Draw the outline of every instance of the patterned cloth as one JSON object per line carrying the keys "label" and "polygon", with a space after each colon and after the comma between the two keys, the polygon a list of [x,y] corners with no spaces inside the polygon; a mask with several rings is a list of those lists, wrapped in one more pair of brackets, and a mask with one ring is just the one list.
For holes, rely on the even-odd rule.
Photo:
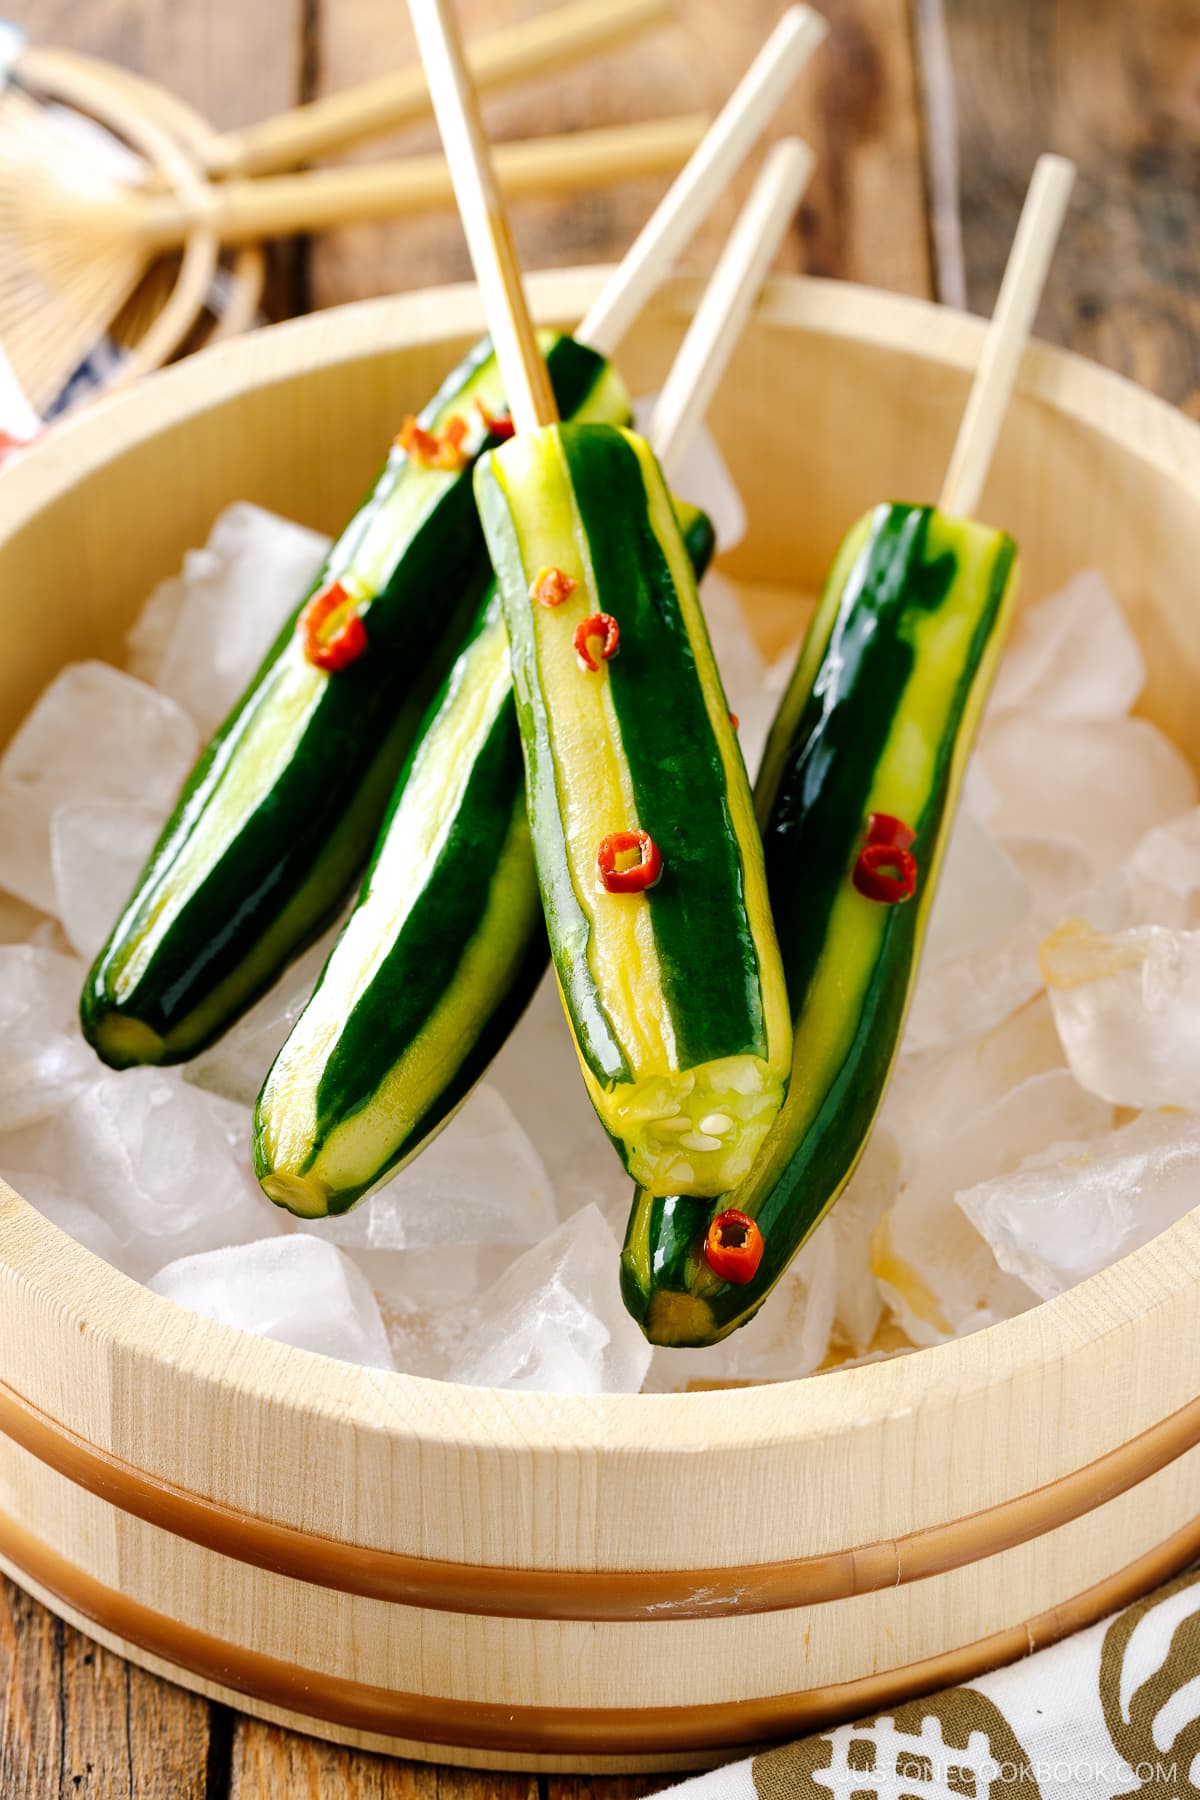
{"label": "patterned cloth", "polygon": [[1200,1800],[1200,1569],[1194,1569],[1121,1613],[1022,1661],[972,1682],[694,1778],[669,1790],[681,1800],[1091,1800],[1137,1795],[1154,1800]]}

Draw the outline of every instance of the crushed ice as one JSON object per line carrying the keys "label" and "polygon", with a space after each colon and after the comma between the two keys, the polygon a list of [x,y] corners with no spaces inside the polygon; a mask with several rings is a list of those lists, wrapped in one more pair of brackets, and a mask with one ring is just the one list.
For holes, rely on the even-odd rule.
{"label": "crushed ice", "polygon": [[[0,1171],[29,1201],[103,1259],[193,1311],[299,1347],[370,1366],[480,1385],[588,1394],[800,1377],[831,1361],[932,1344],[1028,1309],[1147,1242],[1190,1208],[1200,1179],[1200,810],[1192,768],[1154,725],[1131,714],[1146,676],[1138,643],[1101,576],[1088,572],[1021,616],[1000,670],[947,855],[902,1052],[879,1122],[845,1194],[752,1324],[712,1351],[651,1351],[621,1305],[616,1263],[629,1189],[580,1084],[553,982],[548,978],[484,1081],[427,1151],[345,1218],[302,1226],[263,1199],[247,1164],[248,1107],[328,953],[328,934],[220,1042],[181,1071],[104,1071],[81,1040],[75,1017],[81,980],[126,897],[200,745],[252,674],[325,549],[321,537],[249,505],[235,505],[147,602],[126,643],[126,666],[72,664],[49,685],[0,760]],[[709,628],[752,772],[794,657],[794,646],[767,667],[730,581],[710,574],[704,588]],[[694,472],[715,507],[726,548],[745,527],[740,501],[711,443],[700,445]]]}

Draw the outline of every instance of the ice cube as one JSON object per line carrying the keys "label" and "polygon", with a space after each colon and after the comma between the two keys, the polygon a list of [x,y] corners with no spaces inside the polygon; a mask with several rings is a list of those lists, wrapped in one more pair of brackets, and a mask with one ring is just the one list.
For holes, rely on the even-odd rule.
{"label": "ice cube", "polygon": [[[727,552],[744,538],[747,520],[745,508],[717,442],[706,426],[701,425],[692,435],[678,468],[672,476],[672,489],[682,500],[705,511],[713,523],[718,552]],[[649,430],[659,395],[649,394],[634,401],[635,428],[645,436]]]}
{"label": "ice cube", "polygon": [[1040,942],[1067,909],[1090,908],[1090,865],[1080,845],[1068,841],[1013,837],[1002,846],[1028,891],[1031,906],[1026,917],[991,943],[940,964],[922,966],[902,1045],[905,1054],[942,1050],[958,1042],[993,1030],[1035,996],[1043,983],[1037,959]]}
{"label": "ice cube", "polygon": [[955,819],[933,902],[922,963],[926,971],[983,950],[1024,921],[1031,910],[1030,890],[1011,856],[970,812],[962,808]]}
{"label": "ice cube", "polygon": [[439,1250],[398,1252],[361,1249],[347,1252],[368,1277],[380,1304],[397,1370],[440,1381],[452,1378],[468,1334],[479,1324],[479,1303],[486,1288],[499,1279],[513,1258],[510,1250],[457,1246],[449,1257]]}
{"label": "ice cube", "polygon": [[139,874],[156,842],[163,821],[160,812],[129,800],[87,800],[59,805],[50,818],[50,844],[55,893],[55,908],[73,948],[90,961],[102,947],[133,890]]}
{"label": "ice cube", "polygon": [[918,981],[902,1044],[905,1055],[944,1049],[965,1039],[994,1029],[1036,994],[1041,983],[1037,963],[1038,930],[1027,923],[1004,936],[1000,941],[966,957],[958,958],[922,973]]}
{"label": "ice cube", "polygon": [[746,767],[752,781],[757,778],[768,737],[783,697],[793,675],[802,645],[798,641],[788,645],[769,665],[757,687],[730,694],[731,707],[738,721],[738,737]]}
{"label": "ice cube", "polygon": [[253,1240],[290,1229],[290,1222],[262,1196],[249,1167],[249,1115],[187,1085],[172,1071],[135,1069],[105,1073],[78,1094],[70,1106],[34,1134],[23,1133],[16,1166],[37,1168],[101,1216],[115,1235],[120,1268],[142,1280],[172,1258]]}
{"label": "ice cube", "polygon": [[[152,680],[190,714],[205,737],[213,732],[245,688],[285,620],[312,585],[328,549],[327,538],[248,503],[235,503],[218,516],[205,547],[185,554],[177,610]],[[159,603],[164,614],[177,604],[174,592]]]}
{"label": "ice cube", "polygon": [[50,853],[50,820],[58,805],[105,799],[134,801],[160,818],[166,814],[197,755],[198,739],[194,724],[173,702],[126,674],[101,662],[71,664],[49,685],[10,743],[0,762],[0,885],[44,911],[54,911],[55,892]]}
{"label": "ice cube", "polygon": [[1195,1206],[1200,1186],[1200,1121],[1180,1114],[1146,1114],[1120,1129],[1082,1143],[1061,1144],[1024,1160],[1017,1170],[958,1194],[958,1205],[990,1245],[1002,1269],[1026,1282],[1040,1298],[1049,1299],[1154,1238]]}
{"label": "ice cube", "polygon": [[457,1115],[396,1177],[345,1216],[312,1223],[309,1228],[345,1248],[377,1250],[433,1249],[440,1245],[522,1246],[538,1242],[552,1232],[557,1221],[551,1182],[541,1158],[500,1092],[483,1082],[474,1089]]}
{"label": "ice cube", "polygon": [[1111,1103],[1135,1107],[1200,1107],[1200,932],[1179,932],[1157,926],[1142,926],[1112,934],[1098,932],[1082,920],[1065,921],[1042,945],[1041,964],[1063,1048],[1079,1082]]}
{"label": "ice cube", "polygon": [[1037,1300],[1028,1285],[1001,1271],[987,1243],[947,1196],[925,1216],[906,1219],[901,1231],[894,1207],[880,1219],[872,1240],[872,1269],[882,1296],[906,1339],[918,1347],[927,1347],[979,1330],[1028,1310]]}
{"label": "ice cube", "polygon": [[995,786],[977,756],[971,755],[964,776],[960,803],[981,825],[989,826],[999,807],[1000,798]]}
{"label": "ice cube", "polygon": [[749,1322],[714,1346],[688,1349],[656,1348],[645,1389],[654,1392],[676,1392],[690,1388],[796,1379],[811,1373],[826,1356],[834,1317],[837,1288],[837,1242],[826,1221],[793,1260],[762,1308]]}
{"label": "ice cube", "polygon": [[557,1198],[560,1217],[568,1217],[584,1204],[593,1203],[602,1211],[622,1201],[627,1209],[632,1187],[589,1101],[552,970],[548,972],[515,1031],[488,1070],[488,1083],[504,1097],[527,1136],[535,1143]]}
{"label": "ice cube", "polygon": [[352,1363],[391,1370],[394,1366],[384,1324],[370,1284],[349,1258],[335,1246],[300,1233],[187,1255],[164,1266],[148,1283],[151,1290],[194,1312],[280,1342]]}
{"label": "ice cube", "polygon": [[1196,808],[1150,831],[1137,844],[1128,862],[1132,916],[1136,921],[1190,930],[1200,928],[1200,808]]}
{"label": "ice cube", "polygon": [[540,1244],[521,1255],[479,1302],[479,1319],[456,1358],[455,1378],[469,1385],[565,1393],[638,1392],[649,1366],[652,1351],[625,1309],[619,1291],[619,1246],[598,1208],[588,1204]]}
{"label": "ice cube", "polygon": [[1109,586],[1097,571],[1086,571],[1073,578],[1059,593],[1020,614],[998,672],[989,708],[991,715],[1024,708],[1048,718],[1102,720],[1120,718],[1129,712],[1145,684],[1145,665],[1140,646]]}
{"label": "ice cube", "polygon": [[185,584],[181,575],[174,575],[160,582],[144,603],[133,625],[126,634],[124,665],[130,674],[151,686],[155,685],[169,643],[179,618],[186,594]]}
{"label": "ice cube", "polygon": [[195,1086],[247,1107],[253,1106],[271,1066],[308,1001],[344,923],[344,915],[284,970],[272,988],[212,1045],[183,1067],[184,1079]]}
{"label": "ice cube", "polygon": [[[3,1178],[28,1202],[61,1230],[109,1264],[119,1267],[121,1258],[120,1246],[112,1229],[94,1208],[65,1189],[51,1177],[39,1170],[26,1170],[10,1167],[6,1161],[3,1166]],[[0,1158],[6,1146],[0,1141]]]}
{"label": "ice cube", "polygon": [[934,1152],[945,1137],[947,1121],[963,1121],[999,1102],[1014,1088],[1032,1077],[1066,1065],[1048,996],[1043,991],[988,1032],[960,1041],[946,1049],[901,1057],[884,1103],[880,1129],[885,1130],[903,1147],[903,1168],[906,1178],[917,1164]]}
{"label": "ice cube", "polygon": [[870,1266],[871,1239],[879,1220],[894,1202],[900,1180],[902,1157],[899,1142],[885,1124],[880,1123],[873,1130],[856,1171],[819,1231],[831,1234],[836,1252],[836,1283],[834,1297],[834,1323],[842,1338],[858,1352],[866,1351],[882,1319],[883,1303]]}
{"label": "ice cube", "polygon": [[989,1178],[1015,1169],[1024,1157],[1065,1138],[1087,1139],[1111,1128],[1112,1110],[1082,1089],[1067,1070],[1056,1070],[1025,1080],[989,1107],[947,1123],[939,1142],[931,1144],[873,1237],[871,1267],[884,1297],[912,1342],[924,1346],[1012,1315],[1033,1302],[1025,1286],[999,1270],[991,1250],[955,1203],[955,1195]]}
{"label": "ice cube", "polygon": [[32,945],[0,946],[0,1131],[9,1131],[49,1116],[73,1100],[97,1066],[78,1029],[78,1003],[85,970],[78,961]]}
{"label": "ice cube", "polygon": [[1084,850],[1075,840],[1016,835],[1004,839],[1004,846],[1030,889],[1032,922],[1044,931],[1070,913],[1082,913],[1090,918],[1108,920],[1114,904],[1123,905],[1122,890],[1113,888],[1111,881],[1114,871],[1106,869],[1097,880]]}
{"label": "ice cube", "polygon": [[31,942],[43,927],[53,923],[46,914],[31,906],[26,902],[0,890],[0,944],[15,944]]}
{"label": "ice cube", "polygon": [[706,576],[701,586],[701,596],[708,632],[729,704],[735,710],[760,692],[765,674],[765,663],[749,627],[741,599],[736,587],[714,570]]}
{"label": "ice cube", "polygon": [[987,722],[981,735],[978,754],[1001,799],[990,824],[995,833],[1073,840],[1083,848],[1097,876],[1128,856],[1145,832],[1196,804],[1197,788],[1193,769],[1158,728],[1142,718],[1107,720],[1041,718],[1027,713],[1009,713]]}

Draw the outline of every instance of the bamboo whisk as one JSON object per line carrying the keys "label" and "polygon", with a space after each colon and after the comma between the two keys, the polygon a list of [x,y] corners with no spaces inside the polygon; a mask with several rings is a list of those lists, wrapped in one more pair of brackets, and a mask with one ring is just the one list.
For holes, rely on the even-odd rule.
{"label": "bamboo whisk", "polygon": [[[40,412],[50,405],[138,289],[150,265],[166,248],[182,248],[181,264],[161,306],[148,306],[149,325],[113,379],[125,382],[176,352],[207,303],[223,238],[247,245],[267,236],[442,204],[450,192],[437,159],[417,157],[399,165],[330,171],[288,180],[260,195],[250,183],[212,185],[208,176],[243,168],[277,168],[407,121],[429,106],[423,75],[411,68],[235,134],[174,131],[170,108],[144,105],[145,86],[69,52],[23,49],[13,64],[14,81],[0,98],[0,340],[23,388]],[[508,148],[509,173],[515,192],[561,188],[677,168],[697,143],[704,122],[690,117]],[[482,79],[494,85],[552,69],[625,39],[663,17],[670,0],[574,0],[572,5],[481,40],[476,52]],[[28,89],[103,124],[107,139],[92,125],[92,142],[84,148],[70,119],[39,104]]]}

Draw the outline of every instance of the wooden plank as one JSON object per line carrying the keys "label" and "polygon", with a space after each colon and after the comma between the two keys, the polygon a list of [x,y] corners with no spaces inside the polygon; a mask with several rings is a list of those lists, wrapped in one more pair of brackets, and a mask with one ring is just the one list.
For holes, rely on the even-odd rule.
{"label": "wooden plank", "polygon": [[660,1775],[636,1776],[598,1776],[553,1775],[543,1778],[541,1800],[643,1800],[647,1796],[659,1793],[674,1780],[683,1778]]}
{"label": "wooden plank", "polygon": [[294,103],[301,91],[304,51],[305,0],[255,0],[252,6],[233,0],[189,0],[186,5],[163,4],[161,0],[8,0],[5,12],[35,40],[106,58],[166,84],[218,127],[238,125]]}
{"label": "wooden plank", "polygon": [[957,114],[963,239],[969,304],[989,312],[1032,164],[1043,147],[1068,153],[1080,167],[1074,200],[1038,323],[1039,334],[1106,363],[1200,416],[1200,149],[1196,129],[1196,95],[1200,74],[1200,0],[1067,0],[1054,7],[1032,0],[980,5],[977,0],[943,0]]}
{"label": "wooden plank", "polygon": [[235,1736],[229,1800],[275,1800],[276,1795],[291,1800],[452,1800],[539,1800],[536,1777],[439,1768],[345,1749],[247,1718],[239,1722]]}
{"label": "wooden plank", "polygon": [[[820,6],[832,30],[771,133],[798,132],[809,136],[821,155],[818,171],[780,265],[861,280],[914,293],[931,291],[921,141],[907,0],[829,0]],[[497,140],[718,106],[780,14],[780,0],[687,0],[674,23],[595,63],[484,101],[489,127]],[[317,305],[468,277],[468,263],[457,222],[445,215],[332,233],[313,247],[313,295]],[[642,180],[585,196],[523,201],[515,208],[516,236],[529,268],[618,259],[666,185]],[[396,62],[414,54],[408,22],[393,0],[356,0],[353,6],[322,6],[319,26],[318,91],[325,92],[378,71],[381,44]],[[687,261],[709,267],[752,178],[748,170],[698,239]],[[485,31],[514,16],[513,0],[463,0],[459,8],[467,33]],[[432,128],[420,127],[386,148],[391,154],[436,143]],[[553,0],[537,0],[520,11],[544,10]]]}
{"label": "wooden plank", "polygon": [[6,1580],[0,1580],[0,1794],[7,1800],[175,1800],[220,1800],[226,1788],[229,1724],[221,1710],[123,1662],[64,1625]]}

